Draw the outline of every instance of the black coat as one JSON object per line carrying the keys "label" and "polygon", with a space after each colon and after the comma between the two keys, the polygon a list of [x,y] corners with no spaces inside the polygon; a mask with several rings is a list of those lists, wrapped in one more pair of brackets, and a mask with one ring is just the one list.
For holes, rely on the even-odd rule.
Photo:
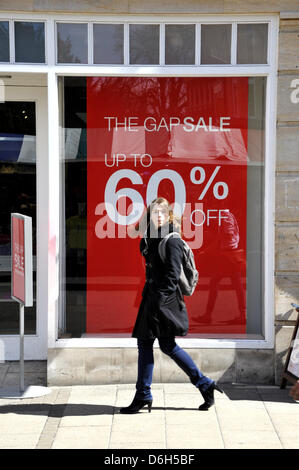
{"label": "black coat", "polygon": [[[150,338],[176,336],[185,336],[188,331],[188,316],[184,300],[180,289],[178,283],[180,277],[182,256],[183,256],[182,240],[177,237],[170,237],[166,243],[166,262],[161,260],[158,250],[158,245],[162,238],[169,232],[176,230],[172,224],[167,224],[153,233],[151,230],[151,237],[143,238],[140,243],[140,250],[145,258],[146,266],[146,281],[142,294],[142,298],[132,336],[137,338],[150,339]],[[149,228],[147,234],[149,235]]]}

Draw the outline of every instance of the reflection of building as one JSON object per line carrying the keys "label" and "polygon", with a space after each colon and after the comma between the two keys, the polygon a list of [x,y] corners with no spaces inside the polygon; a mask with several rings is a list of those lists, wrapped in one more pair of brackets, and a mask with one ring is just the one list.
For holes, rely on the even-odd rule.
{"label": "reflection of building", "polygon": [[[207,124],[203,123],[196,131],[196,123],[193,130],[189,131],[188,127],[183,124],[173,125],[170,131],[169,125],[160,129],[156,123],[154,128],[159,128],[156,132],[154,141],[148,137],[147,129],[152,129],[148,126],[136,126],[134,133],[127,132],[123,129],[114,129],[111,148],[111,153],[107,154],[107,160],[117,154],[124,155],[128,158],[133,159],[134,154],[141,154],[149,153],[151,156],[165,154],[173,158],[193,159],[207,162],[218,159],[225,158],[238,163],[241,161],[247,161],[247,151],[246,144],[242,135],[241,129],[229,129],[229,132],[220,131],[220,127],[211,126],[213,130],[211,132]],[[75,129],[73,135],[73,139],[68,138],[67,142],[69,151],[73,148],[78,148],[80,141],[80,130]]]}
{"label": "reflection of building", "polygon": [[[199,332],[191,320],[192,334],[181,342],[194,349],[210,348],[217,361],[220,349],[222,361],[218,378],[237,381],[244,377],[239,361],[241,356],[250,362],[245,378],[267,382],[279,380],[282,356],[289,342],[288,321],[295,317],[290,305],[290,298],[298,303],[298,197],[295,182],[298,171],[298,103],[293,103],[290,97],[297,75],[298,2],[290,0],[286,8],[283,1],[274,3],[262,0],[257,8],[245,2],[230,2],[230,14],[225,14],[223,5],[182,1],[175,9],[166,2],[161,4],[162,16],[150,15],[147,2],[129,2],[127,11],[120,11],[119,3],[113,1],[104,16],[98,2],[78,1],[75,6],[64,2],[60,14],[54,1],[47,2],[47,10],[31,9],[13,0],[10,10],[0,12],[0,78],[5,84],[5,103],[0,103],[0,256],[0,331],[9,335],[17,332],[10,295],[9,260],[9,215],[11,211],[28,211],[36,217],[36,303],[30,315],[30,331],[38,334],[28,336],[27,359],[49,359],[49,384],[61,383],[62,373],[69,371],[69,382],[81,360],[80,349],[86,347],[82,376],[75,383],[94,380],[88,373],[88,361],[95,356],[99,364],[113,349],[120,371],[127,365],[123,349],[135,346],[128,333],[134,318],[124,316],[133,311],[143,270],[126,260],[135,243],[133,238],[125,251],[117,250],[119,275],[116,279],[113,263],[109,263],[109,255],[115,248],[114,240],[102,257],[96,251],[104,275],[92,278],[90,293],[102,292],[101,304],[96,303],[102,323],[101,337],[91,337],[86,330],[86,263],[93,261],[88,250],[89,236],[95,228],[87,224],[91,213],[98,221],[101,216],[87,201],[89,196],[87,160],[104,161],[104,154],[98,154],[95,146],[88,147],[88,139],[92,133],[110,158],[112,154],[147,153],[157,159],[150,165],[135,165],[132,158],[112,169],[104,165],[94,181],[99,180],[99,205],[103,196],[101,183],[114,171],[129,168],[141,176],[141,183],[123,178],[113,192],[130,188],[132,197],[146,194],[147,184],[153,172],[161,168],[183,172],[182,180],[195,201],[206,185],[217,163],[222,169],[205,194],[212,199],[214,184],[230,179],[229,192],[232,205],[238,205],[233,195],[241,188],[246,196],[245,221],[240,232],[240,240],[246,240],[246,330],[234,332],[231,324],[226,331]],[[170,131],[164,128],[151,140],[141,124],[129,135],[122,128],[108,136],[103,122],[91,130],[92,104],[87,95],[94,87],[107,98],[94,112],[97,117],[103,108],[109,112],[117,102],[120,117],[140,115],[143,106],[147,116],[171,118],[174,103],[181,119],[188,116],[226,116],[227,103],[226,96],[230,96],[235,121],[229,132],[207,131],[202,127],[187,136],[181,125]],[[198,294],[190,299],[190,307],[208,303],[210,288],[207,264],[202,267]],[[229,318],[230,302],[237,302],[226,275],[220,284],[225,301],[214,308],[223,308]],[[245,78],[248,89],[248,112],[244,122],[242,94],[226,77]],[[6,360],[18,358],[17,339],[1,336],[5,344]],[[122,301],[118,332],[109,333],[110,317],[115,314],[111,305]],[[189,188],[191,168],[201,164],[207,178]],[[219,200],[203,199],[204,209],[219,209]],[[112,370],[105,358],[105,377],[101,375],[96,380],[109,380]],[[197,86],[198,78],[205,78],[211,85],[205,89]],[[79,207],[87,207],[87,219],[79,214]],[[173,192],[170,182],[163,181],[161,187]],[[156,77],[163,78],[157,94]],[[182,77],[187,77],[195,83],[187,86]],[[274,207],[274,186],[277,190],[277,207]],[[113,91],[121,83],[118,100]],[[274,249],[274,222],[276,222],[276,249]],[[205,244],[209,234],[206,229],[203,236]],[[119,238],[126,239],[121,227]],[[140,12],[147,18],[140,23]]]}
{"label": "reflection of building", "polygon": [[179,126],[175,128],[170,141],[171,148],[170,153],[175,158],[180,158],[181,154],[188,158],[200,158],[200,161],[208,161],[220,158],[225,158],[229,160],[234,161],[238,164],[243,161],[247,161],[247,146],[242,135],[241,129],[230,128],[229,131],[221,131],[219,127],[211,126],[212,132],[204,121],[200,128],[196,131],[196,126],[192,133],[186,135],[186,131],[182,128],[185,126]]}
{"label": "reflection of building", "polygon": [[195,320],[201,324],[213,324],[212,317],[217,299],[217,297],[222,297],[221,302],[223,302],[223,295],[221,296],[221,288],[220,284],[223,278],[229,280],[231,290],[235,295],[237,303],[237,308],[233,309],[231,304],[230,318],[226,319],[223,315],[221,310],[216,321],[222,321],[233,325],[246,323],[246,253],[244,249],[239,247],[244,244],[240,244],[240,232],[238,223],[233,213],[228,209],[224,209],[225,216],[221,221],[221,225],[217,226],[215,235],[213,241],[204,247],[205,252],[211,265],[218,265],[216,270],[210,269],[210,273],[208,292],[208,297],[204,315],[195,317]]}

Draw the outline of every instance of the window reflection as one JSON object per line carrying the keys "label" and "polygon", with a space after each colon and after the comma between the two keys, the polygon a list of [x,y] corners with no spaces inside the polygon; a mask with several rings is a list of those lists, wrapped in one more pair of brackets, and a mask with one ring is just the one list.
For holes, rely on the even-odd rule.
{"label": "window reflection", "polygon": [[34,334],[36,330],[36,307],[35,303],[36,281],[36,180],[35,102],[6,102],[0,104],[0,330],[1,334],[17,334],[19,330],[19,308],[17,303],[11,300],[11,276],[10,272],[11,266],[11,212],[17,212],[32,217],[33,239],[33,253],[34,306],[26,309],[25,334]]}
{"label": "window reflection", "polygon": [[218,25],[201,25],[201,64],[229,64],[231,61],[231,25],[225,25],[222,24]]}
{"label": "window reflection", "polygon": [[124,60],[123,46],[124,38],[124,25],[120,24],[93,24],[94,42],[94,64],[122,64]]}
{"label": "window reflection", "polygon": [[0,62],[9,62],[10,60],[9,47],[9,22],[5,21],[1,21],[0,24]]}
{"label": "window reflection", "polygon": [[130,64],[159,64],[159,35],[160,25],[150,25],[130,24]]}
{"label": "window reflection", "polygon": [[14,22],[15,32],[15,62],[40,63],[45,63],[45,27],[44,23],[38,22]]}
{"label": "window reflection", "polygon": [[268,24],[264,24],[238,24],[237,29],[237,64],[267,64],[268,36]]}
{"label": "window reflection", "polygon": [[58,63],[78,63],[87,64],[88,60],[87,51],[87,24],[63,23],[57,23],[57,37],[58,59]]}
{"label": "window reflection", "polygon": [[[160,171],[167,171],[172,176],[160,179],[156,186],[158,194],[172,201],[179,196],[183,184],[186,194],[185,209],[183,216],[183,234],[193,249],[200,273],[199,286],[191,298],[187,299],[191,335],[250,336],[261,337],[263,295],[262,279],[264,124],[265,78],[261,77],[120,77],[93,77],[85,79],[65,78],[65,188],[65,220],[63,226],[65,233],[65,312],[66,326],[62,334],[77,336],[96,334],[130,335],[144,281],[142,261],[138,249],[139,239],[130,238],[131,227],[115,223],[108,214],[105,199],[109,178],[122,170],[131,171],[135,178],[135,182],[124,176],[118,180],[112,192],[132,190],[146,202],[149,188]],[[115,209],[122,218],[133,217],[132,196],[116,201]],[[111,291],[115,294],[111,302]]]}
{"label": "window reflection", "polygon": [[190,65],[195,64],[195,25],[165,25],[165,64],[170,65],[180,64],[183,65]]}
{"label": "window reflection", "polygon": [[[222,291],[229,281],[232,293],[235,293],[235,298],[231,300],[237,300],[237,308],[234,309],[232,317],[226,320],[226,324],[239,325],[245,324],[246,320],[246,285],[244,282],[244,270],[246,270],[246,251],[241,247],[245,245],[240,240],[240,232],[238,222],[235,216],[229,209],[225,209],[226,205],[222,202],[222,217],[221,224],[217,226],[217,230],[214,230],[211,239],[205,246],[202,255],[208,257],[210,266],[217,266],[217,270],[211,268],[208,289],[208,297],[204,312],[202,316],[194,317],[194,320],[200,324],[210,324],[215,322],[214,314],[219,315],[219,311],[214,311],[218,296],[223,297]],[[223,279],[223,284],[220,283]]]}

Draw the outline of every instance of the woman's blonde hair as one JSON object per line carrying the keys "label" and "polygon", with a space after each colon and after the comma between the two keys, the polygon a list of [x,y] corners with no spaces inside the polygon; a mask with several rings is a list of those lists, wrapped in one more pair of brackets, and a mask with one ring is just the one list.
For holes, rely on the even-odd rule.
{"label": "woman's blonde hair", "polygon": [[146,211],[140,220],[135,227],[135,230],[143,234],[146,230],[148,226],[150,223],[151,213],[154,206],[159,205],[163,205],[167,207],[169,214],[169,223],[172,223],[180,233],[181,231],[181,218],[175,215],[171,206],[169,202],[166,198],[162,197],[158,197],[151,202]]}

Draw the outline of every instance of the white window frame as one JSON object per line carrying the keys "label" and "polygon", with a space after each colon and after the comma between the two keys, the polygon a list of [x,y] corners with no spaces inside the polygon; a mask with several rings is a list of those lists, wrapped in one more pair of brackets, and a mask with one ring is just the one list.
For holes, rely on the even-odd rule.
{"label": "white window frame", "polygon": [[[9,52],[10,62],[0,62],[0,68],[3,64],[4,66],[12,64],[17,65],[38,65],[44,66],[44,64],[47,64],[47,53],[49,46],[47,42],[48,41],[47,26],[47,22],[45,19],[16,17],[7,17],[7,15],[0,13],[0,21],[8,21],[9,25]],[[25,22],[32,23],[36,22],[40,23],[44,23],[45,53],[45,63],[34,63],[32,62],[29,64],[25,62],[15,62],[15,30],[14,23],[16,22]]]}
{"label": "white window frame", "polygon": [[[40,85],[23,87],[22,85],[16,84],[9,86],[9,81],[8,84],[6,94],[8,101],[18,101],[31,102],[35,103],[36,121],[36,204],[36,228],[37,230],[36,237],[36,333],[26,334],[25,338],[25,360],[39,360],[47,358],[47,332],[44,325],[47,324],[47,301],[44,294],[47,289],[47,279],[44,275],[44,267],[47,262],[47,251],[48,245],[47,234],[43,229],[47,221],[43,208],[47,203],[46,194],[41,189],[47,185],[47,153],[42,148],[45,143],[47,147],[47,105],[46,92],[44,87]],[[0,360],[18,360],[19,338],[18,332],[13,334],[4,334],[0,335]],[[25,324],[26,322],[26,309],[25,311]]]}
{"label": "white window frame", "polygon": [[[49,160],[47,185],[41,189],[44,195],[43,200],[50,202],[45,209],[44,220],[48,220],[49,250],[47,257],[47,288],[43,287],[43,294],[48,307],[48,348],[66,348],[70,347],[81,348],[136,347],[136,340],[132,338],[108,337],[58,339],[59,271],[59,255],[60,237],[59,214],[60,208],[59,199],[60,187],[59,132],[58,76],[224,76],[267,76],[265,126],[265,197],[264,206],[265,210],[264,231],[264,324],[263,329],[264,339],[214,338],[179,338],[177,342],[185,348],[269,349],[274,347],[274,252],[275,172],[276,134],[277,55],[278,45],[279,15],[195,15],[189,16],[179,15],[163,16],[149,15],[145,16],[113,15],[88,15],[80,14],[80,23],[125,23],[125,38],[130,23],[144,23],[161,24],[160,33],[160,54],[164,53],[165,24],[193,24],[202,23],[206,24],[232,23],[232,57],[236,62],[236,23],[268,23],[268,65],[240,65],[236,64],[224,65],[201,65],[177,66],[173,65],[145,66],[128,65],[129,61],[128,44],[124,44],[125,65],[113,65],[109,66],[73,64],[67,65],[56,64],[56,52],[54,42],[56,28],[54,22],[78,22],[78,15],[64,14],[59,15],[34,13],[26,14],[5,12],[0,14],[0,19],[42,21],[46,21],[46,65],[0,63],[0,74],[17,72],[46,73],[48,80],[48,150]],[[196,46],[196,60],[200,59],[200,45],[197,39]],[[200,34],[200,25],[196,25],[196,34]],[[89,60],[93,53],[89,50]]]}

